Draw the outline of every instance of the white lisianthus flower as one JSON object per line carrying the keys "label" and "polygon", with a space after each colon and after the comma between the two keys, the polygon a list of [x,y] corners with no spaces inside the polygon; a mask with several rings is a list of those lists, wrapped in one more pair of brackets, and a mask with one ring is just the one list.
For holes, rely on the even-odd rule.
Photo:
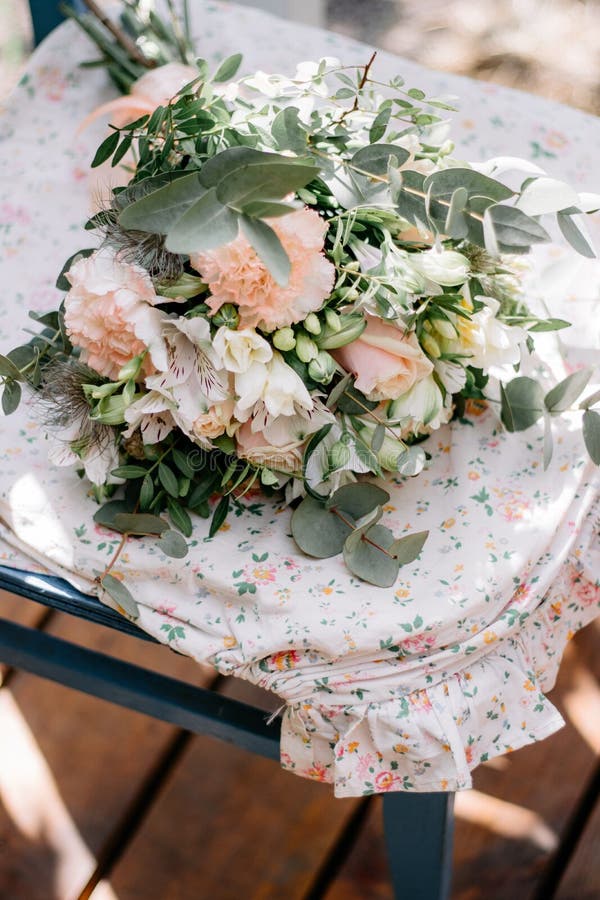
{"label": "white lisianthus flower", "polygon": [[399,423],[403,437],[413,434],[429,433],[447,423],[452,416],[451,399],[449,394],[445,403],[440,389],[432,375],[429,375],[414,384],[408,392],[398,399],[391,402],[387,411],[388,419]]}
{"label": "white lisianthus flower", "polygon": [[473,314],[469,320],[456,316],[456,326],[459,333],[459,341],[451,342],[452,349],[469,357],[468,364],[476,368],[489,369],[519,364],[521,356],[521,346],[526,340],[526,332],[520,327],[507,325],[500,321],[496,317],[500,304],[494,297],[477,296],[477,300],[485,304],[484,308]]}
{"label": "white lisianthus flower", "polygon": [[246,372],[235,374],[235,390],[238,397],[234,413],[239,422],[245,422],[252,414],[258,419],[262,415],[266,423],[267,417],[292,416],[300,409],[310,410],[313,406],[312,398],[301,379],[291,367],[286,363],[281,355],[275,351],[269,363],[253,362]]}
{"label": "white lisianthus flower", "polygon": [[234,330],[225,326],[220,326],[213,339],[213,347],[220,358],[224,368],[228,371],[236,374],[246,372],[252,363],[266,363],[272,358],[273,352],[269,343],[252,328],[245,328]]}
{"label": "white lisianthus flower", "polygon": [[431,249],[415,255],[410,259],[414,267],[429,279],[440,286],[454,286],[463,284],[467,280],[469,273],[469,260],[462,254],[453,250],[440,250],[435,247]]}

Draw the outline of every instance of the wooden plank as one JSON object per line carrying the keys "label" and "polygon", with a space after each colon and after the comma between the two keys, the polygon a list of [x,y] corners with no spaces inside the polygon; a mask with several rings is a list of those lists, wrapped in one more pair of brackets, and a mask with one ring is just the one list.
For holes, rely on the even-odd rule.
{"label": "wooden plank", "polygon": [[[597,650],[597,630],[590,626],[575,637],[565,656],[557,686],[550,697],[567,721],[566,727],[546,740],[480,767],[474,774],[475,791],[457,794],[453,892],[453,900],[503,900],[507,897],[525,897],[530,895],[587,779],[593,770],[600,746],[595,745],[600,731],[597,688],[600,666]],[[366,826],[351,856],[326,895],[327,900],[381,900],[393,897],[384,849],[380,804],[370,812]],[[590,884],[596,885],[600,879],[600,855],[586,846],[581,848],[582,862],[575,867],[572,877],[584,884],[583,871]],[[565,900],[580,893],[560,894]],[[590,842],[599,840],[597,830]]]}
{"label": "wooden plank", "polygon": [[[281,770],[277,764],[248,754],[236,747],[194,737],[192,745],[107,882],[100,885],[91,900],[100,900],[100,890],[110,886],[120,900],[132,900],[141,896],[149,900],[181,900],[193,897],[217,897],[221,900],[275,900],[305,897],[321,864],[356,805],[356,800],[334,800],[330,787],[309,782]],[[226,692],[250,703],[272,705],[275,699],[232,680]]]}
{"label": "wooden plank", "polygon": [[575,853],[557,892],[556,900],[597,900],[600,896],[600,866],[598,861],[600,840],[600,802],[596,801],[595,810],[588,823]]}
{"label": "wooden plank", "polygon": [[[157,721],[21,672],[0,693],[0,895],[31,900],[62,900],[76,896],[95,869],[96,857],[143,784],[145,776],[176,735],[175,729]],[[207,675],[196,664],[165,649],[69,617],[57,616],[50,629],[56,635],[185,679],[206,683]]]}

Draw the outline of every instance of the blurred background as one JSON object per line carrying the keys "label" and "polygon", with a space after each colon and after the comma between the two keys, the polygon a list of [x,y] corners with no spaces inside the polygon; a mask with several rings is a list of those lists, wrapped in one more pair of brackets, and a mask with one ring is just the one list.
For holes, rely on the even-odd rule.
{"label": "blurred background", "polygon": [[[516,87],[566,103],[596,114],[600,113],[600,0],[485,0],[321,0],[246,0],[247,5],[255,5],[301,21],[324,26],[407,57],[430,67]],[[0,0],[0,95],[6,92],[16,80],[30,48],[30,29],[26,0]]]}

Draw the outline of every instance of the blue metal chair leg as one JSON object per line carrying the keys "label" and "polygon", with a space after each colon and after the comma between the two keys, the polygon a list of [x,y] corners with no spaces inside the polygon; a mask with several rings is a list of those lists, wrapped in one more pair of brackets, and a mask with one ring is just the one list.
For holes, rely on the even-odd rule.
{"label": "blue metal chair leg", "polygon": [[384,795],[383,802],[384,828],[395,900],[449,900],[452,863],[453,806],[454,795],[446,793],[432,793],[424,794],[398,792]]}

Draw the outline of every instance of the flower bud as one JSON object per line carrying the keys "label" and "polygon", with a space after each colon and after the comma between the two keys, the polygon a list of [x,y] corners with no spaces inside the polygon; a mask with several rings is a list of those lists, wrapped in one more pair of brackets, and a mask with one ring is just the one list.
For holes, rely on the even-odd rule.
{"label": "flower bud", "polygon": [[212,316],[211,321],[216,327],[225,326],[232,329],[238,328],[239,320],[239,313],[236,307],[230,303],[226,303]]}
{"label": "flower bud", "polygon": [[328,325],[323,329],[320,335],[316,337],[315,341],[319,349],[326,350],[336,349],[346,345],[357,339],[362,333],[366,326],[366,319],[360,314],[341,314],[339,317],[339,327],[336,331]]}
{"label": "flower bud", "polygon": [[199,277],[184,272],[175,282],[171,282],[163,286],[159,283],[157,292],[163,297],[173,299],[190,299],[195,297],[207,288],[206,283]]}
{"label": "flower bud", "polygon": [[442,318],[433,318],[431,321],[435,331],[443,337],[449,340],[456,340],[458,337],[458,333],[456,328],[448,319]]}
{"label": "flower bud", "polygon": [[431,358],[438,359],[441,355],[441,350],[439,345],[433,336],[427,333],[423,333],[420,342],[422,347]]}
{"label": "flower bud", "polygon": [[328,453],[330,469],[335,470],[341,468],[349,462],[351,455],[349,447],[340,441],[335,441]]}
{"label": "flower bud", "polygon": [[334,332],[339,332],[341,326],[340,317],[332,308],[327,308],[325,311],[325,317],[326,323],[330,330]]}
{"label": "flower bud", "polygon": [[146,354],[140,354],[127,362],[120,370],[118,374],[118,381],[124,381],[135,380],[139,374],[145,355]]}
{"label": "flower bud", "polygon": [[296,345],[296,339],[292,327],[285,327],[276,331],[272,336],[272,343],[279,351],[291,351]]}
{"label": "flower bud", "polygon": [[126,420],[124,414],[128,404],[122,394],[103,398],[90,413],[90,419],[106,425],[116,425],[123,424]]}
{"label": "flower bud", "polygon": [[313,335],[318,335],[321,331],[321,324],[319,318],[314,312],[310,312],[302,324],[306,331]]}
{"label": "flower bud", "polygon": [[319,349],[314,341],[305,332],[301,331],[296,334],[296,342],[295,351],[298,358],[301,362],[308,363],[317,357]]}
{"label": "flower bud", "polygon": [[313,380],[323,384],[329,384],[335,374],[337,367],[335,361],[327,351],[319,351],[317,357],[310,361],[308,368],[308,374]]}
{"label": "flower bud", "polygon": [[120,383],[116,382],[111,382],[100,385],[86,384],[82,385],[83,392],[87,399],[98,400],[111,395],[121,387]]}

